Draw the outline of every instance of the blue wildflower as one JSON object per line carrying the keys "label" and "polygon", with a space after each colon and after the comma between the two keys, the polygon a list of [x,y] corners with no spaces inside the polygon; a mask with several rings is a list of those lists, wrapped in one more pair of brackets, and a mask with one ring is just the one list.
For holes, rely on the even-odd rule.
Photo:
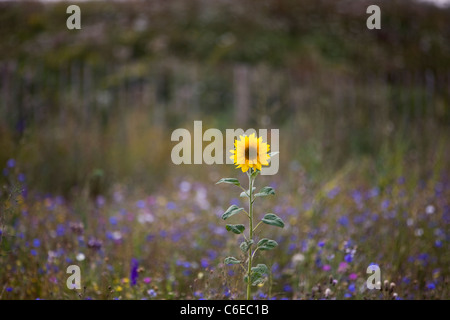
{"label": "blue wildflower", "polygon": [[26,178],[25,174],[21,173],[19,173],[18,176],[18,181],[22,183],[24,183],[26,180]]}
{"label": "blue wildflower", "polygon": [[141,209],[145,208],[146,205],[144,200],[140,200],[136,202],[136,206]]}
{"label": "blue wildflower", "polygon": [[63,236],[65,233],[65,229],[64,225],[60,224],[59,223],[56,229],[57,236]]}
{"label": "blue wildflower", "polygon": [[204,258],[202,258],[201,261],[201,267],[203,268],[207,268],[209,265],[209,263],[208,259]]}
{"label": "blue wildflower", "polygon": [[338,223],[344,227],[347,227],[349,223],[349,220],[347,216],[343,216],[338,219]]}
{"label": "blue wildflower", "polygon": [[109,220],[110,224],[115,226],[116,224],[117,226],[118,220],[116,217],[113,216],[109,218]]}
{"label": "blue wildflower", "polygon": [[175,203],[173,202],[168,202],[166,206],[167,209],[170,210],[175,210],[177,207]]}
{"label": "blue wildflower", "polygon": [[283,291],[286,292],[292,292],[292,288],[289,284],[285,284],[283,288]]}
{"label": "blue wildflower", "polygon": [[39,239],[38,240],[37,238],[33,240],[33,246],[37,248],[40,247],[41,243]]}
{"label": "blue wildflower", "polygon": [[436,287],[434,282],[429,282],[426,287],[427,287],[428,290],[434,290]]}
{"label": "blue wildflower", "polygon": [[130,278],[131,284],[132,286],[136,285],[138,276],[138,270],[139,264],[137,259],[133,258],[132,257],[131,263],[130,274]]}
{"label": "blue wildflower", "polygon": [[15,160],[11,158],[11,160],[10,158],[7,162],[7,166],[8,168],[12,168],[15,167],[16,162]]}
{"label": "blue wildflower", "polygon": [[239,199],[235,198],[234,198],[230,200],[230,205],[234,205],[239,206],[240,202]]}

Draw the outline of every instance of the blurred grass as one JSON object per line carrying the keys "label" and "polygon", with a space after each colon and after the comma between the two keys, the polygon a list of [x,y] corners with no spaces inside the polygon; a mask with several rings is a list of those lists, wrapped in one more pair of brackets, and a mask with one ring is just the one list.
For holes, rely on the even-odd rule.
{"label": "blurred grass", "polygon": [[[78,252],[87,254],[82,267],[89,295],[98,298],[147,296],[149,287],[157,289],[159,298],[199,298],[197,291],[209,298],[239,297],[241,277],[221,264],[224,254],[235,251],[237,239],[223,239],[217,214],[235,195],[214,185],[220,177],[237,175],[233,166],[174,166],[170,159],[172,130],[183,126],[193,134],[193,120],[203,120],[203,128],[280,128],[280,172],[275,176],[261,177],[260,184],[276,183],[277,197],[257,210],[279,210],[290,226],[284,232],[269,234],[280,241],[279,251],[268,254],[268,261],[275,261],[274,279],[260,290],[271,296],[295,298],[321,297],[316,284],[327,283],[329,274],[317,267],[317,257],[336,256],[330,263],[332,276],[340,281],[335,296],[342,299],[352,281],[338,269],[346,254],[344,242],[352,240],[358,244],[358,255],[350,270],[358,274],[357,285],[362,285],[369,260],[383,265],[383,278],[397,282],[402,298],[448,298],[448,192],[450,120],[450,10],[410,1],[379,1],[247,0],[236,2],[174,1],[82,2],[82,31],[66,30],[66,4],[0,2],[0,169],[12,158],[18,164],[1,178],[2,219],[7,217],[2,246],[1,266],[10,273],[0,273],[0,297],[29,298],[75,298],[76,294],[60,286],[66,280],[64,255],[74,261]],[[151,285],[128,286],[127,281],[133,256],[146,268],[140,275],[153,277]],[[368,4],[378,4],[382,9],[382,29],[369,31],[366,26]],[[151,211],[157,223],[137,223],[136,216]],[[28,198],[21,198],[22,184],[16,181],[19,174],[25,173]],[[86,246],[90,236],[104,241],[100,251]],[[193,185],[187,196],[180,193],[179,184],[187,180]],[[353,298],[380,298],[379,293],[355,292]],[[29,253],[34,238],[43,240],[36,256]],[[49,251],[64,250],[55,263],[47,262]],[[366,195],[362,208],[353,197],[355,191]],[[85,230],[80,233],[69,226],[74,222],[82,222]],[[424,208],[432,203],[436,208],[435,215],[424,214]],[[210,269],[198,266],[206,251]],[[111,240],[112,231],[121,231],[122,241]],[[147,201],[146,211],[135,207],[139,199]],[[301,252],[304,261],[293,263],[293,256]],[[427,290],[430,281],[436,281],[437,290]],[[317,246],[319,240],[328,240],[323,250]],[[110,217],[119,218],[120,224],[112,225]],[[62,224],[65,235],[55,235]],[[124,196],[121,202],[114,200],[117,193]],[[7,285],[15,288],[11,294],[5,292]],[[229,288],[232,295],[225,295],[223,288]],[[183,262],[195,263],[185,269]],[[166,207],[174,201],[176,209]],[[368,197],[374,189],[378,196]],[[387,199],[387,208],[379,209]],[[431,258],[419,258],[426,252]]]}

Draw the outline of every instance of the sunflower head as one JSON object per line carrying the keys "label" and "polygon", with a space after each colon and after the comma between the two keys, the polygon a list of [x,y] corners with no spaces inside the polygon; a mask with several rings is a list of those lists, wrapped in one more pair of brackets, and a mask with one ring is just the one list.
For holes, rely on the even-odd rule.
{"label": "sunflower head", "polygon": [[257,138],[253,132],[250,136],[241,135],[237,141],[236,139],[234,144],[235,148],[229,151],[233,154],[230,158],[234,161],[234,164],[238,166],[235,168],[241,168],[242,172],[247,172],[251,167],[255,170],[261,170],[262,165],[266,166],[270,163],[267,161],[271,158],[268,153],[270,149],[270,145],[262,141],[262,137]]}

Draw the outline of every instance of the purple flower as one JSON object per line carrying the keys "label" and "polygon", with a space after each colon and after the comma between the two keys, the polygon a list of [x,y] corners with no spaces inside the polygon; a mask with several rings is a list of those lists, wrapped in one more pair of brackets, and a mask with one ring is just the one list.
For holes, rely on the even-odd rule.
{"label": "purple flower", "polygon": [[33,242],[33,246],[37,248],[40,247],[41,243],[39,239],[34,239]]}
{"label": "purple flower", "polygon": [[285,284],[287,285],[284,285],[283,290],[285,292],[292,292],[292,288],[289,284]]}
{"label": "purple flower", "polygon": [[149,297],[156,297],[157,295],[157,294],[154,289],[151,289],[146,292],[151,296]]}
{"label": "purple flower", "polygon": [[117,226],[118,220],[116,217],[113,216],[109,218],[109,220],[110,224],[115,226],[116,224]]}
{"label": "purple flower", "polygon": [[106,201],[104,197],[102,196],[98,196],[96,199],[96,203],[98,207],[103,207],[105,205]]}
{"label": "purple flower", "polygon": [[240,203],[239,199],[235,198],[234,198],[230,200],[230,205],[235,205],[239,206],[240,204]]}
{"label": "purple flower", "polygon": [[435,283],[431,282],[427,284],[427,289],[432,290],[434,290],[436,288]]}
{"label": "purple flower", "polygon": [[354,292],[355,290],[355,284],[353,283],[351,284],[350,284],[348,288],[350,292]]}
{"label": "purple flower", "polygon": [[207,268],[209,266],[209,262],[208,259],[204,258],[201,259],[201,264],[202,268]]}
{"label": "purple flower", "polygon": [[338,272],[345,272],[348,267],[348,264],[345,262],[341,262],[339,263]]}
{"label": "purple flower", "polygon": [[143,279],[144,283],[149,284],[151,282],[151,278],[150,277],[146,277]]}
{"label": "purple flower", "polygon": [[339,187],[336,187],[334,188],[328,192],[327,197],[331,199],[332,199],[339,194],[340,190]]}
{"label": "purple flower", "polygon": [[353,260],[353,258],[351,254],[347,254],[344,259],[347,263],[351,263]]}
{"label": "purple flower", "polygon": [[146,204],[144,200],[140,200],[136,202],[136,206],[141,209],[145,208],[146,206]]}
{"label": "purple flower", "polygon": [[138,276],[138,270],[139,264],[137,259],[133,258],[132,257],[131,263],[130,278],[131,284],[132,286],[136,285]]}
{"label": "purple flower", "polygon": [[344,227],[347,227],[349,223],[349,220],[347,216],[343,216],[338,219],[338,223]]}
{"label": "purple flower", "polygon": [[25,183],[26,178],[25,174],[21,173],[19,173],[18,176],[18,181],[23,183],[24,181]]}
{"label": "purple flower", "polygon": [[7,167],[11,168],[15,167],[16,162],[15,160],[11,158],[11,160],[10,158],[7,162]]}
{"label": "purple flower", "polygon": [[56,229],[56,232],[58,236],[63,236],[65,233],[65,229],[64,225],[60,224],[59,223]]}
{"label": "purple flower", "polygon": [[175,210],[177,207],[175,203],[173,202],[168,202],[166,206],[168,210]]}

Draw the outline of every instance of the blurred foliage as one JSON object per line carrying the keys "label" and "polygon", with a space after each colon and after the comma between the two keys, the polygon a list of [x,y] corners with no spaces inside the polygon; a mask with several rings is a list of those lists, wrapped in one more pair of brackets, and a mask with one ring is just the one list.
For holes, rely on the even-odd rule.
{"label": "blurred foliage", "polygon": [[[93,173],[103,170],[104,185],[129,179],[152,188],[151,180],[165,179],[170,166],[170,129],[183,126],[191,130],[193,119],[202,119],[205,127],[212,126],[222,129],[236,127],[281,128],[282,170],[296,160],[317,180],[328,177],[351,161],[367,156],[375,162],[377,172],[383,172],[389,158],[401,152],[397,165],[402,166],[405,161],[425,172],[436,163],[435,154],[449,156],[442,148],[448,143],[450,116],[450,40],[450,10],[410,1],[317,1],[313,0],[217,1],[172,1],[81,2],[82,30],[67,30],[66,3],[10,2],[0,4],[0,69],[2,75],[0,113],[0,164],[11,158],[20,159],[29,178],[40,190],[68,193],[86,188]],[[245,123],[239,123],[235,77],[238,66],[246,68],[250,77],[245,84],[250,105]],[[367,30],[368,4],[378,4],[382,9],[382,30]]]}

